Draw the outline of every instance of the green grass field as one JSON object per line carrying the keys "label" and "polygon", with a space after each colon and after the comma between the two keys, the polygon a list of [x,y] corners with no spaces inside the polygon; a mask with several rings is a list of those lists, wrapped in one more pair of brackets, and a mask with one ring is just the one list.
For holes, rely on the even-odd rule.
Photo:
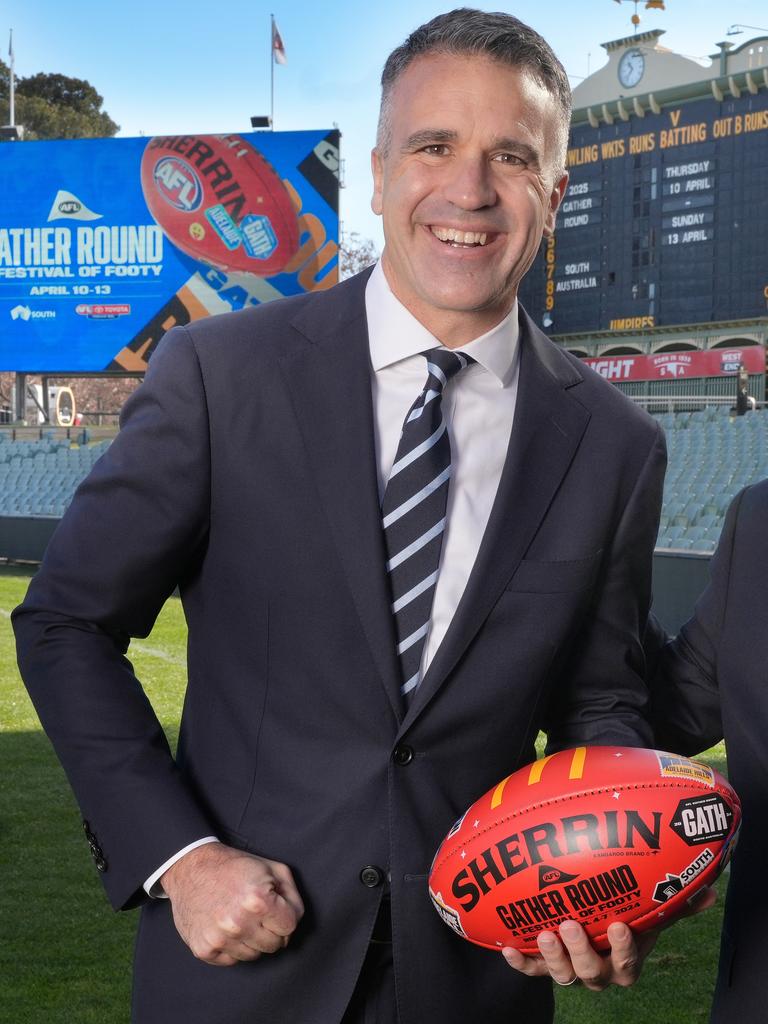
{"label": "green grass field", "polygon": [[[40,727],[17,672],[9,614],[25,593],[29,575],[8,569],[0,574],[0,762],[3,780],[0,794],[0,1020],[4,1024],[122,1024],[129,1020],[131,950],[136,919],[134,913],[114,914],[106,901],[82,833],[79,813],[63,774]],[[664,933],[648,960],[641,981],[631,990],[611,990],[597,994],[571,987],[557,992],[557,1024],[648,1024],[698,1024],[707,1020],[715,974],[724,889],[721,881],[721,899],[716,909],[681,922]],[[166,604],[149,639],[131,644],[130,656],[173,743],[175,737],[185,678],[186,629],[179,601],[173,598]],[[706,759],[722,771],[725,762],[723,747],[712,749]]]}

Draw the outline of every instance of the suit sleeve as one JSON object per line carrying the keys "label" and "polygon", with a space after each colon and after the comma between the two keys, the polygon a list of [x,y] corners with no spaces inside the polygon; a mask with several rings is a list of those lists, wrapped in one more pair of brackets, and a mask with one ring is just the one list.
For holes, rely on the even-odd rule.
{"label": "suit sleeve", "polygon": [[82,811],[86,833],[112,905],[122,909],[142,900],[142,882],[172,854],[216,829],[183,779],[156,716],[126,656],[130,638],[147,636],[165,600],[199,565],[205,551],[210,507],[210,446],[205,394],[196,352],[184,328],[168,333],[152,358],[145,381],[124,408],[119,435],[82,484],[50,543],[42,565],[23,602],[13,613],[20,671],[37,711],[63,765]]}
{"label": "suit sleeve", "polygon": [[651,597],[652,556],[657,533],[666,460],[666,447],[662,431],[657,426],[643,464],[607,544],[598,579],[580,625],[576,640],[564,653],[556,667],[545,730],[548,735],[547,751],[589,744],[613,744],[631,746],[651,746],[652,738],[647,718],[647,690],[644,680],[643,638]]}
{"label": "suit sleeve", "polygon": [[651,677],[651,696],[650,711],[657,747],[691,755],[706,749],[723,738],[723,730],[717,674],[718,655],[730,584],[733,551],[741,503],[745,492],[740,493],[730,507],[717,549],[711,562],[709,583],[696,604],[693,616],[682,627],[678,636],[668,641],[663,648]]}

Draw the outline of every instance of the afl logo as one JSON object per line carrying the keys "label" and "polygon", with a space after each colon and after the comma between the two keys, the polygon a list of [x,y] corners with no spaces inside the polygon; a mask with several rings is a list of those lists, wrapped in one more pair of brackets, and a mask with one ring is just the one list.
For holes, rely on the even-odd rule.
{"label": "afl logo", "polygon": [[157,190],[164,200],[176,209],[185,212],[192,212],[200,206],[203,194],[202,186],[193,168],[185,161],[175,156],[168,156],[159,160],[154,169],[153,176]]}
{"label": "afl logo", "polygon": [[80,202],[76,200],[66,200],[58,203],[58,209],[62,214],[71,215],[79,213],[82,208]]}

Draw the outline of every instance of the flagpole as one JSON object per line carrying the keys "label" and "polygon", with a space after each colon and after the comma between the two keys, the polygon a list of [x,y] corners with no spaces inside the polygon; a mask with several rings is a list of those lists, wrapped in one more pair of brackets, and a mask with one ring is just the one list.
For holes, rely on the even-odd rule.
{"label": "flagpole", "polygon": [[10,65],[10,82],[9,105],[9,118],[11,127],[15,126],[15,89],[14,58],[12,36],[12,28],[10,31],[9,49]]}
{"label": "flagpole", "polygon": [[270,50],[271,88],[270,91],[271,98],[270,103],[270,125],[272,130],[274,130],[274,67],[275,63],[274,54],[274,35],[275,31],[274,22],[274,15],[271,13]]}

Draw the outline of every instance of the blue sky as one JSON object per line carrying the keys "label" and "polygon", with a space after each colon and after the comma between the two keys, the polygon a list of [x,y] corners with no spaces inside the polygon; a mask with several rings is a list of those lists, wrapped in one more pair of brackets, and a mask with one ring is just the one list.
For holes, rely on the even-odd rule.
{"label": "blue sky", "polygon": [[[371,212],[369,154],[374,140],[380,69],[387,55],[413,28],[452,5],[421,0],[389,0],[381,5],[340,0],[328,5],[304,2],[227,0],[218,4],[197,0],[133,0],[126,4],[102,0],[11,0],[0,7],[0,52],[6,61],[8,30],[13,27],[17,75],[56,72],[89,80],[104,97],[104,108],[121,127],[121,136],[250,131],[250,115],[270,113],[270,12],[274,14],[285,44],[288,64],[275,67],[275,129],[292,130],[338,126],[341,130],[346,185],[340,201],[344,228],[384,244],[379,221]],[[601,43],[632,34],[633,2],[609,0],[521,0],[517,3],[480,5],[491,11],[500,7],[528,22],[550,41],[575,84],[606,62]],[[688,56],[705,58],[715,52],[717,41],[728,38],[738,45],[768,28],[766,0],[733,0],[726,4],[701,0],[666,0],[666,11],[647,11],[640,0],[641,29],[663,28],[665,46]],[[733,24],[755,26],[739,35],[725,36]]]}

